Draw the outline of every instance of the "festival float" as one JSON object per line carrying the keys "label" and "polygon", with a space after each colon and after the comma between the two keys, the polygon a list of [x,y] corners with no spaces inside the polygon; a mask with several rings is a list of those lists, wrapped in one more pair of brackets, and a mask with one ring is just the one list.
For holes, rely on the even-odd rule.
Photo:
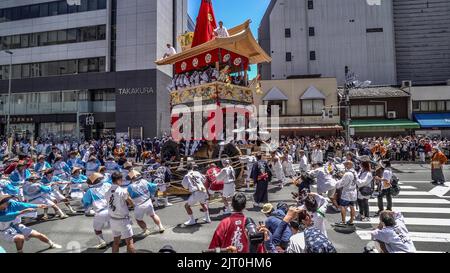
{"label": "festival float", "polygon": [[[217,26],[211,0],[203,0],[200,7],[195,32],[182,35],[178,40],[183,51],[171,56],[155,61],[158,66],[172,65],[174,75],[171,83],[167,88],[170,93],[171,120],[173,126],[182,115],[190,114],[193,120],[199,104],[201,105],[202,117],[202,128],[207,124],[214,124],[210,131],[214,133],[214,140],[196,139],[183,139],[183,143],[167,142],[162,149],[162,155],[166,158],[175,158],[177,162],[190,157],[198,164],[213,159],[228,157],[235,163],[237,173],[236,177],[242,177],[243,166],[239,166],[239,156],[242,155],[241,148],[232,143],[225,143],[222,134],[225,127],[225,119],[226,111],[234,106],[242,106],[253,105],[253,92],[259,92],[259,85],[258,78],[249,82],[248,73],[250,65],[262,63],[271,61],[271,57],[259,46],[250,29],[250,20],[228,30],[229,37],[216,37],[215,32]],[[206,116],[202,114],[205,109],[218,108],[222,110],[223,118],[219,119],[223,124],[222,128],[215,122],[208,122],[216,118],[215,111]],[[180,105],[189,107],[189,111],[178,109]],[[246,123],[250,113],[239,113],[246,115]]]}

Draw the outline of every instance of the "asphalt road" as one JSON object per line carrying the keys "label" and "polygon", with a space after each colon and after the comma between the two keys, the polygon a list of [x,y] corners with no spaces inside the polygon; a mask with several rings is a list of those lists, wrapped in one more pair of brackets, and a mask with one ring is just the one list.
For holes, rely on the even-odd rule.
{"label": "asphalt road", "polygon": [[[400,179],[402,188],[400,196],[394,199],[394,208],[403,212],[409,229],[418,251],[429,252],[445,252],[450,251],[450,190],[450,184],[437,188],[429,183],[430,177],[430,167],[410,164],[401,165],[396,164],[394,167]],[[203,213],[196,207],[194,212],[199,224],[192,227],[183,227],[181,223],[187,221],[187,216],[184,210],[184,199],[178,198],[170,198],[174,206],[156,210],[167,230],[163,235],[156,232],[156,227],[150,218],[146,218],[146,222],[155,233],[145,238],[139,238],[140,228],[134,223],[136,247],[141,252],[157,252],[162,246],[170,244],[180,253],[198,253],[207,248],[213,233],[222,217],[220,213],[221,203],[213,201],[210,207],[213,222],[209,224],[202,224]],[[69,252],[110,253],[111,249],[100,250],[92,249],[97,243],[92,227],[93,219],[80,214],[64,220],[52,220],[45,222],[34,222],[30,224],[33,228],[47,235],[54,241],[62,245],[63,249],[49,251],[45,245],[35,240],[31,240],[25,243],[24,251],[29,253],[40,252]],[[329,237],[339,252],[344,253],[361,253],[365,245],[369,242],[368,232],[375,227],[378,219],[373,218],[371,223],[357,223],[357,232],[350,234],[338,233],[332,229],[331,224],[339,221],[341,216],[337,213],[327,213],[326,217]],[[291,192],[296,191],[296,187],[291,185],[282,189],[272,184],[269,189],[269,199],[274,204],[281,202],[292,203]],[[256,222],[265,220],[265,216],[252,206],[252,202],[248,201],[246,215],[253,218]],[[0,240],[0,244],[9,252],[15,252],[15,247]],[[376,212],[376,199],[370,202],[371,212]],[[111,233],[108,229],[105,233],[105,238],[109,243],[112,239]],[[251,200],[252,191],[245,191]],[[125,247],[121,247],[121,252],[126,252]],[[445,172],[450,176],[450,169]]]}

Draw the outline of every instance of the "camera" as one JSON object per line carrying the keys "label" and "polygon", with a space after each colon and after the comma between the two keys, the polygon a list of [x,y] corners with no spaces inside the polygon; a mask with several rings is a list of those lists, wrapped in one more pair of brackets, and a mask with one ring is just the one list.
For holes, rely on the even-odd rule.
{"label": "camera", "polygon": [[247,218],[246,225],[246,229],[248,234],[250,249],[250,253],[257,253],[257,251],[258,245],[262,244],[264,241],[264,234],[258,231],[257,226],[252,218]]}

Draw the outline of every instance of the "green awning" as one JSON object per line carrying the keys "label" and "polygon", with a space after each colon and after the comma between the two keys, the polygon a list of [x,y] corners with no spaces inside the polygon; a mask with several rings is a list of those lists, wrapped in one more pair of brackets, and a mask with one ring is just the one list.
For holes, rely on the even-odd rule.
{"label": "green awning", "polygon": [[419,123],[409,120],[353,120],[351,123],[350,127],[352,128],[365,130],[366,129],[380,130],[381,129],[419,129],[421,128]]}

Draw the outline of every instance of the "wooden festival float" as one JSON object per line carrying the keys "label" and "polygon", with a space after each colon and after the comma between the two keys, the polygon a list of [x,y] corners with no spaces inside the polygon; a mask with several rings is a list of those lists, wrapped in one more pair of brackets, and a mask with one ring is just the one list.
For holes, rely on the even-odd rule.
{"label": "wooden festival float", "polygon": [[[172,65],[174,73],[172,81],[168,88],[170,95],[171,118],[173,126],[183,115],[189,114],[193,123],[195,113],[202,111],[202,125],[216,123],[211,121],[219,111],[204,115],[205,109],[220,108],[223,116],[223,128],[225,128],[226,112],[235,107],[252,105],[254,101],[253,92],[258,92],[259,86],[258,80],[249,81],[247,72],[250,65],[262,63],[271,61],[271,57],[259,46],[250,29],[250,20],[228,30],[229,37],[220,38],[211,33],[216,27],[211,0],[202,0],[195,33],[186,33],[178,38],[183,51],[173,55],[156,61],[156,65]],[[175,158],[180,165],[173,173],[181,179],[186,172],[184,168],[189,161],[193,161],[204,170],[211,162],[215,162],[220,168],[221,160],[228,157],[236,171],[237,185],[243,184],[244,167],[238,158],[243,154],[240,149],[252,149],[254,147],[239,147],[232,143],[226,143],[219,131],[220,126],[213,125],[214,140],[184,139],[183,144],[172,141],[166,142],[161,151],[163,158]],[[250,113],[239,111],[239,114],[244,114],[248,125],[248,117]],[[186,106],[182,110],[178,109],[180,105]],[[185,111],[187,106],[190,112]],[[202,109],[197,109],[200,104]]]}

